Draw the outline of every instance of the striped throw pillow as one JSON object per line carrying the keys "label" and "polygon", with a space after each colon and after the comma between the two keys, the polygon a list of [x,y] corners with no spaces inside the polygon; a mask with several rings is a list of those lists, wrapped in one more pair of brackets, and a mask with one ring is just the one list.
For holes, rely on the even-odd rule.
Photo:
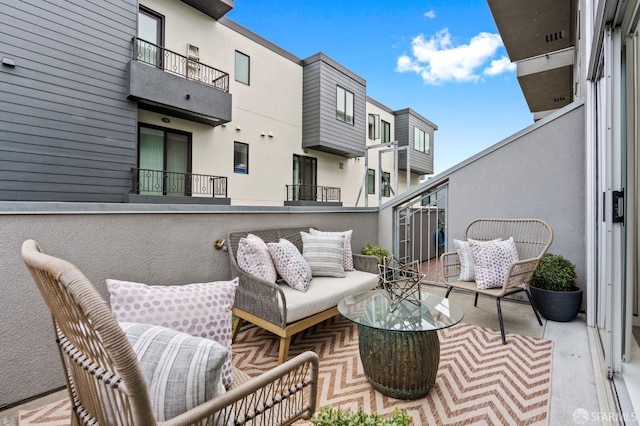
{"label": "striped throw pillow", "polygon": [[343,265],[344,245],[344,236],[330,236],[312,235],[305,232],[301,232],[303,244],[303,250],[302,255],[309,265],[313,276],[345,277],[345,270]]}
{"label": "striped throw pillow", "polygon": [[343,266],[345,271],[351,271],[355,270],[353,262],[352,240],[353,230],[343,231],[333,232],[335,231],[320,231],[311,227],[309,232],[311,235],[330,236],[344,236],[344,245],[343,262]]}
{"label": "striped throw pillow", "polygon": [[161,326],[137,323],[121,322],[120,325],[133,348],[148,386],[152,406],[157,421],[168,420],[225,392],[221,377],[222,367],[230,351],[211,339],[196,337]]}

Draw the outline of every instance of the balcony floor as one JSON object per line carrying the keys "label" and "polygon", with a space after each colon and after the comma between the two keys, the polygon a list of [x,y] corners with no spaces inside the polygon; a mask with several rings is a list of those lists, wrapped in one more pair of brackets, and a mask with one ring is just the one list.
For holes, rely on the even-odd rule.
{"label": "balcony floor", "polygon": [[[574,411],[579,408],[585,409],[590,413],[610,412],[611,408],[604,396],[605,379],[597,376],[590,349],[592,337],[584,319],[584,314],[580,314],[574,321],[566,323],[543,321],[543,326],[538,325],[529,304],[519,302],[503,301],[503,312],[506,332],[528,335],[553,341],[553,360],[550,416],[549,425],[574,424],[573,415]],[[498,329],[495,300],[483,297],[478,300],[478,307],[473,307],[473,294],[454,292],[450,297],[464,308],[465,314],[464,321],[490,328]],[[66,397],[66,389],[16,407],[0,412],[0,426],[17,425],[18,410],[29,410]],[[425,284],[424,289],[429,292],[444,295],[444,287]]]}

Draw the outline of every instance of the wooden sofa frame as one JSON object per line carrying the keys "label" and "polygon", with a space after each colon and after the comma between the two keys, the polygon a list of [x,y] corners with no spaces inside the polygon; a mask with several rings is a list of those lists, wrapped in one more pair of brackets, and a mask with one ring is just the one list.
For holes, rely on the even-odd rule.
{"label": "wooden sofa frame", "polygon": [[[308,232],[312,226],[305,227],[229,232],[227,239],[227,243],[230,259],[232,276],[239,278],[239,285],[236,291],[233,312],[237,319],[233,332],[234,341],[244,321],[247,321],[280,337],[278,363],[282,363],[286,361],[292,336],[338,314],[337,305],[331,308],[291,323],[287,323],[287,312],[285,296],[279,285],[267,281],[248,273],[239,267],[236,258],[239,241],[250,233],[258,236],[266,242],[277,242],[280,238],[289,239],[302,253],[302,240],[299,232]],[[356,270],[377,274],[378,257],[353,253],[354,266]]]}

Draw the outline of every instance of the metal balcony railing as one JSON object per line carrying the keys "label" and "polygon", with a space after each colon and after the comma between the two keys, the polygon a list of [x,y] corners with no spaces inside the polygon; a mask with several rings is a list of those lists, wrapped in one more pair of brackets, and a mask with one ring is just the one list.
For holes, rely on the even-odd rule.
{"label": "metal balcony railing", "polygon": [[335,187],[297,184],[295,185],[286,185],[287,193],[287,201],[305,201],[328,202],[341,202],[341,188]]}
{"label": "metal balcony railing", "polygon": [[188,173],[181,173],[158,170],[131,168],[132,180],[132,193],[143,195],[184,196],[195,196],[227,197],[227,177],[216,176]]}
{"label": "metal balcony railing", "polygon": [[211,86],[226,92],[229,92],[229,75],[226,73],[203,63],[196,59],[190,58],[144,40],[134,36],[133,41],[133,60],[141,62],[158,68],[170,73]]}

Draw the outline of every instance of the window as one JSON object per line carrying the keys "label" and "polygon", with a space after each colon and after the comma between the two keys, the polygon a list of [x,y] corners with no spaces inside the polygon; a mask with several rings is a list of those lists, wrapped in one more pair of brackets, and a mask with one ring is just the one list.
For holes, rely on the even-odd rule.
{"label": "window", "polygon": [[164,20],[163,16],[147,8],[140,6],[138,16],[138,30],[137,53],[137,60],[153,66],[162,67],[162,53],[158,46],[163,46],[163,24]]}
{"label": "window", "polygon": [[429,134],[422,130],[414,126],[414,148],[415,150],[429,154],[430,150]]}
{"label": "window", "polygon": [[379,123],[380,119],[379,115],[375,114],[369,114],[368,117],[368,139],[375,140],[375,139],[379,139]]}
{"label": "window", "polygon": [[367,180],[368,178],[368,194],[375,194],[375,181],[376,183],[375,176],[375,170],[373,169],[368,169]]}
{"label": "window", "polygon": [[346,90],[339,86],[337,86],[337,104],[336,102],[337,119],[345,122],[350,124],[354,124],[354,97],[353,93]]}
{"label": "window", "polygon": [[239,82],[244,84],[249,85],[250,81],[250,57],[236,50],[235,55],[235,80]]}
{"label": "window", "polygon": [[249,145],[245,143],[238,142],[234,142],[234,173],[244,174],[248,174],[248,155]]}
{"label": "window", "polygon": [[391,184],[390,173],[384,172],[382,172],[381,196],[386,197],[390,197],[391,195]]}
{"label": "window", "polygon": [[385,143],[390,142],[391,138],[391,132],[390,123],[387,122],[383,120],[381,122],[381,143]]}
{"label": "window", "polygon": [[137,187],[139,194],[152,195],[190,195],[189,186],[185,185],[186,181],[185,176],[191,172],[191,134],[149,125],[141,125],[139,127],[138,142],[138,160],[139,170]]}

